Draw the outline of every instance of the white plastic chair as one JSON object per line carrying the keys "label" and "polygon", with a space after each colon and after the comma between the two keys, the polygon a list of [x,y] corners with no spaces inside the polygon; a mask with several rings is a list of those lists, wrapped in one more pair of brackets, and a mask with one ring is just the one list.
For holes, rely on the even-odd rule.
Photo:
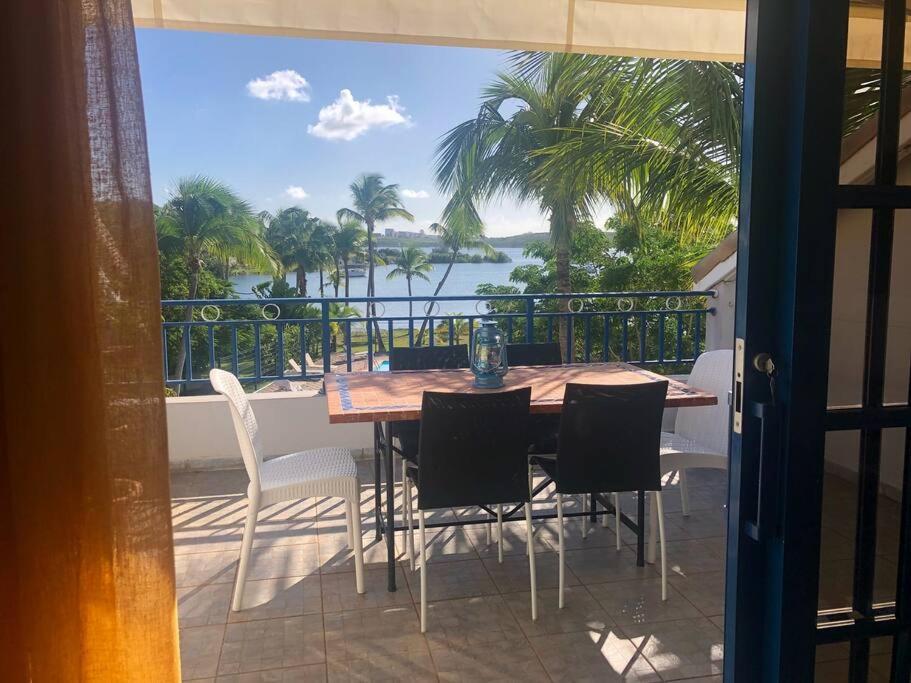
{"label": "white plastic chair", "polygon": [[213,388],[228,399],[233,422],[247,473],[250,480],[247,492],[248,507],[231,610],[238,611],[242,609],[243,594],[258,513],[261,508],[287,500],[297,500],[310,497],[335,497],[344,498],[349,548],[354,548],[356,588],[359,594],[364,593],[363,554],[360,524],[360,484],[355,463],[349,450],[341,448],[322,448],[288,454],[263,462],[261,436],[252,408],[240,383],[232,373],[213,368],[209,376]]}
{"label": "white plastic chair", "polygon": [[710,468],[726,470],[728,466],[728,449],[730,422],[730,407],[726,398],[732,386],[733,370],[733,351],[727,349],[706,352],[698,356],[688,380],[688,386],[712,393],[718,397],[717,405],[697,407],[681,408],[677,411],[674,432],[662,432],[661,453],[662,472],[667,473],[673,471],[678,471],[683,515],[689,515],[689,502],[686,475],[687,468]]}

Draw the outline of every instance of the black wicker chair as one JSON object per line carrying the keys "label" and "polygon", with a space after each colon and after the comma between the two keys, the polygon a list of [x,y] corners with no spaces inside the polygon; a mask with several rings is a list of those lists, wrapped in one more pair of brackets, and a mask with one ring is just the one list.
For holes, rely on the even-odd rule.
{"label": "black wicker chair", "polygon": [[[507,359],[510,366],[562,365],[562,357],[559,343],[519,343],[507,345]],[[529,424],[530,446],[530,453],[536,455],[556,453],[560,421],[560,415],[532,415]]]}
{"label": "black wicker chair", "polygon": [[[424,512],[430,509],[496,505],[501,512],[503,504],[524,503],[527,537],[532,540],[531,504],[527,482],[527,429],[531,389],[527,387],[510,391],[482,394],[424,392],[417,467],[408,466],[406,487],[406,518],[409,536],[413,536],[411,482],[417,486],[420,547],[421,631],[426,632],[426,594],[427,568]],[[535,552],[529,552],[532,619],[537,619]]]}
{"label": "black wicker chair", "polygon": [[[469,354],[467,345],[424,347],[415,348],[405,347],[391,349],[389,358],[390,371],[469,368]],[[392,422],[391,431],[393,439],[398,441],[398,446],[394,446],[394,451],[407,461],[416,465],[420,421]]]}
{"label": "black wicker chair", "polygon": [[661,424],[668,381],[616,386],[566,384],[556,458],[532,457],[556,484],[559,546],[559,606],[563,608],[564,569],[563,494],[583,494],[583,499],[593,492],[609,492],[614,494],[613,500],[616,512],[618,549],[620,534],[620,509],[618,492],[647,491],[652,493],[654,503],[653,510],[657,514],[661,559],[662,599],[666,599],[666,561],[661,483],[660,454]]}

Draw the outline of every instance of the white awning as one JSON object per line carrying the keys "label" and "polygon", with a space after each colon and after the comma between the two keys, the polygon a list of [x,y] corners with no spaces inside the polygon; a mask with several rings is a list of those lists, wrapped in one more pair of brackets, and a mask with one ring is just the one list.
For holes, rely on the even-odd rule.
{"label": "white awning", "polygon": [[[647,56],[707,60],[742,61],[745,27],[745,0],[131,0],[136,26],[221,32],[438,45],[594,53],[627,56]],[[852,8],[848,54],[850,66],[877,66],[881,49],[881,10],[868,6]],[[906,32],[906,63],[911,64],[911,30]]]}

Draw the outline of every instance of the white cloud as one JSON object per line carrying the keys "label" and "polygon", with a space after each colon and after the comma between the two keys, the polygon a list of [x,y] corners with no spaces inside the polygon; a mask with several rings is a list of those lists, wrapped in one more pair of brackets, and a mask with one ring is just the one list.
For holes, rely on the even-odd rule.
{"label": "white cloud", "polygon": [[285,194],[293,199],[298,200],[303,200],[309,196],[303,187],[299,186],[291,185],[285,189]]}
{"label": "white cloud", "polygon": [[410,117],[404,114],[404,109],[400,104],[396,95],[388,95],[386,104],[371,105],[370,100],[359,101],[354,99],[350,89],[342,89],[337,100],[319,110],[318,123],[308,126],[308,133],[324,139],[350,141],[362,135],[372,128],[386,128],[398,125],[410,125],[411,121]]}
{"label": "white cloud", "polygon": [[402,189],[402,194],[405,198],[416,199],[425,199],[430,197],[430,194],[425,190]]}
{"label": "white cloud", "polygon": [[276,71],[266,76],[249,81],[246,86],[249,96],[264,100],[274,100],[300,102],[310,102],[310,85],[304,77],[293,69]]}

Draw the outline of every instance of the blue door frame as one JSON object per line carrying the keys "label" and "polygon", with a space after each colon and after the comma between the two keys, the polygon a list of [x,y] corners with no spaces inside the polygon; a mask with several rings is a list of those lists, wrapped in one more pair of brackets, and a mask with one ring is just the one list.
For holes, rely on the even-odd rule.
{"label": "blue door frame", "polygon": [[[895,604],[890,610],[874,607],[872,600],[881,429],[909,425],[909,406],[887,407],[882,404],[894,208],[911,206],[911,188],[896,186],[899,112],[905,23],[905,0],[887,0],[884,13],[883,70],[875,179],[869,186],[839,186],[849,0],[748,0],[742,163],[735,336],[743,342],[743,371],[735,385],[735,405],[743,414],[739,433],[732,433],[725,624],[725,681],[813,681],[816,644],[850,641],[850,680],[866,682],[870,636],[893,635],[893,681],[908,681],[911,596],[907,579],[911,565],[911,495],[903,495],[899,577]],[[871,208],[873,215],[863,406],[853,409],[826,408],[837,214],[840,208]],[[853,609],[828,620],[817,614],[824,447],[827,430],[860,429],[862,436],[859,457],[858,515]],[[753,358],[768,353],[777,368],[774,396],[767,375],[751,366]],[[911,491],[911,433],[907,432],[904,491]]]}

